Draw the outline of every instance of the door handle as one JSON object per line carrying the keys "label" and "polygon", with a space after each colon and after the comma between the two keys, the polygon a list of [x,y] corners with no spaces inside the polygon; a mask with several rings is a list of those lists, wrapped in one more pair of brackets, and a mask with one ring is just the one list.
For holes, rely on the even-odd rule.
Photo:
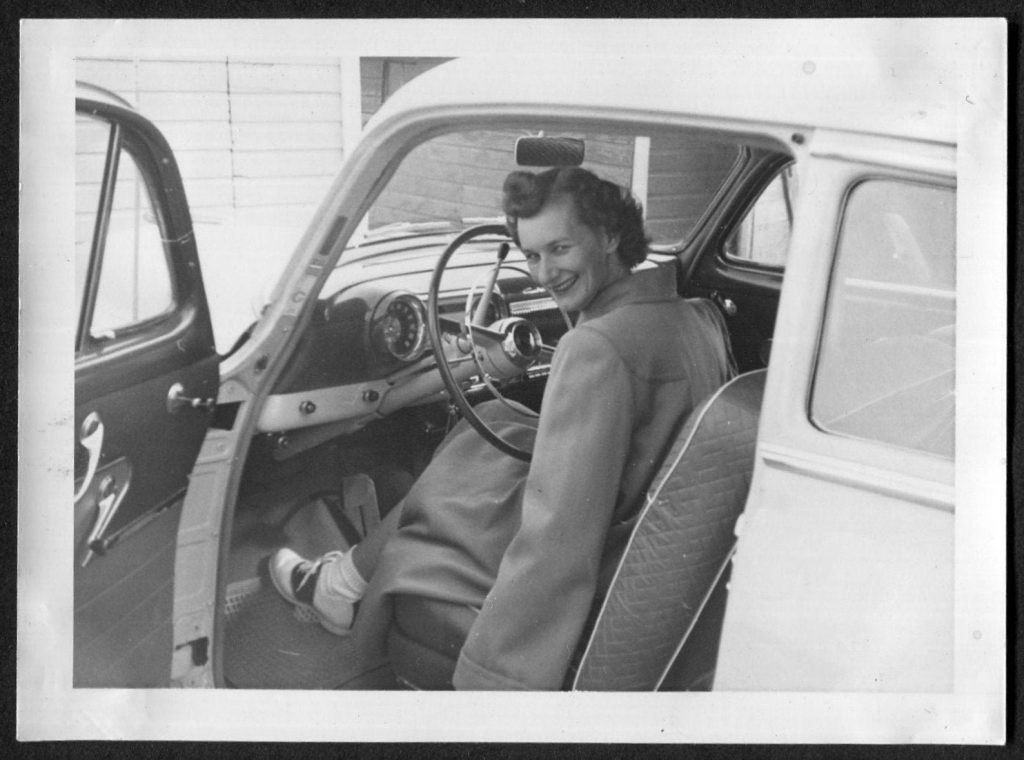
{"label": "door handle", "polygon": [[86,475],[80,488],[75,494],[73,500],[76,504],[87,491],[95,475],[101,453],[104,434],[104,426],[97,412],[91,412],[83,421],[80,429],[79,442],[89,453],[89,457]]}
{"label": "door handle", "polygon": [[731,299],[722,295],[716,291],[711,294],[710,298],[716,303],[725,315],[731,317],[736,315],[738,311],[738,308],[735,302]]}
{"label": "door handle", "polygon": [[181,383],[175,383],[169,388],[166,404],[167,409],[169,413],[178,413],[186,409],[199,409],[203,411],[208,411],[212,410],[216,402],[214,398],[198,398],[185,396],[184,387]]}

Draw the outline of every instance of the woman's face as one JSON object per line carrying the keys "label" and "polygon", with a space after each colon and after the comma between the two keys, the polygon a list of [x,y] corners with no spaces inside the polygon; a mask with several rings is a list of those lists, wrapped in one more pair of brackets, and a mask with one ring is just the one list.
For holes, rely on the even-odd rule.
{"label": "woman's face", "polygon": [[607,235],[604,230],[591,228],[578,220],[574,205],[570,198],[558,198],[547,202],[535,216],[518,219],[518,231],[520,246],[527,260],[531,275],[538,284],[548,290],[558,305],[567,311],[579,311],[585,309],[600,291],[612,282],[628,274],[628,270],[616,254],[618,239]]}

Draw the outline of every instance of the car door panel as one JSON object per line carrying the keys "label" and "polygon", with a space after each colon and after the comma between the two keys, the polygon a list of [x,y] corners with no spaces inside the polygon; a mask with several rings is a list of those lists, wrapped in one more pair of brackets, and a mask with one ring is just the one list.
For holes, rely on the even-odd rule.
{"label": "car door panel", "polygon": [[109,141],[84,140],[77,146],[80,159],[98,150],[107,164],[100,192],[81,194],[99,198],[90,245],[76,255],[90,255],[80,293],[75,395],[74,610],[74,687],[146,687],[167,685],[170,673],[175,555],[181,507],[191,471],[208,426],[219,383],[218,362],[194,238],[181,180],[169,147],[155,127],[127,108],[80,99],[77,110],[94,135],[109,126]]}
{"label": "car door panel", "polygon": [[96,554],[103,555],[116,538],[117,532],[110,527],[113,516],[117,514],[131,487],[132,474],[131,463],[127,457],[122,456],[89,472],[85,478],[76,480],[76,495],[81,494],[75,501],[74,518],[74,543],[77,562],[84,567]]}
{"label": "car door panel", "polygon": [[[198,453],[208,422],[208,415],[204,409],[183,408],[170,412],[167,400],[171,387],[177,384],[196,393],[198,398],[213,398],[216,394],[216,362],[207,361],[141,382],[130,382],[120,388],[111,381],[111,391],[96,399],[77,398],[76,428],[80,428],[86,415],[95,414],[103,421],[104,431],[103,450],[100,456],[100,468],[92,478],[91,488],[100,489],[104,479],[103,469],[126,457],[131,467],[131,485],[104,533],[109,536],[180,496],[187,485],[187,475]],[[120,480],[115,480],[115,487],[126,485]],[[76,536],[76,549],[82,537]]]}
{"label": "car door panel", "polygon": [[910,504],[906,492],[923,490],[919,484],[897,497],[882,493],[879,478],[846,471],[842,483],[828,470],[838,464],[826,458],[819,462],[801,461],[766,451],[750,492],[759,498],[749,503],[739,533],[740,547],[736,555],[715,688],[723,691],[944,692],[953,688],[953,583],[954,514],[948,505]]}
{"label": "car door panel", "polygon": [[[953,439],[956,300],[952,273],[956,262],[954,150],[945,148],[945,178],[937,177],[930,157],[925,171],[889,169],[834,157],[818,159],[806,175],[816,191],[805,199],[803,222],[796,223],[778,319],[780,341],[768,376],[751,495],[737,533],[738,539],[715,685],[720,690],[947,692],[955,687],[955,608],[956,530]],[[897,256],[910,249],[927,255],[922,262]],[[903,160],[913,167],[915,155],[903,151]]]}
{"label": "car door panel", "polygon": [[[174,562],[181,503],[181,499],[144,522],[110,547],[104,555],[93,557],[82,571],[75,574],[75,609],[73,678],[75,687],[162,687],[168,684],[172,643],[172,626]],[[76,541],[76,564],[80,565],[86,553]]]}

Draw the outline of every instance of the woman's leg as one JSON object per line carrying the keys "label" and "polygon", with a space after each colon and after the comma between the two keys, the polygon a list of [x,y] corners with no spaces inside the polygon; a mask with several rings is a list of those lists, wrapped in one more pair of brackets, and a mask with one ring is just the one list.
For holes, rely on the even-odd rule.
{"label": "woman's leg", "polygon": [[360,575],[367,580],[371,578],[382,550],[387,541],[397,530],[402,504],[400,503],[387,514],[378,527],[352,548],[352,556],[353,562]]}
{"label": "woman's leg", "polygon": [[[391,509],[378,527],[352,548],[352,559],[356,568],[361,576],[368,581],[372,577],[381,553],[386,543],[397,531],[399,521],[405,503],[403,499]],[[504,404],[496,400],[481,403],[475,408],[483,420],[490,422],[514,421],[535,428],[535,419],[529,416],[529,410],[515,402]],[[438,472],[446,483],[451,480],[451,472],[447,468],[445,451],[447,444],[460,435],[484,445],[477,432],[465,423],[461,423],[459,427],[453,430],[435,454],[435,458],[421,477],[429,477]],[[468,467],[469,463],[460,460],[456,463],[463,467]]]}
{"label": "woman's leg", "polygon": [[[398,532],[399,523],[405,511],[438,511],[442,527],[464,513],[483,514],[480,504],[488,503],[504,512],[507,501],[526,475],[526,465],[520,462],[514,477],[510,477],[506,467],[489,467],[485,462],[496,457],[469,424],[462,420],[438,447],[433,459],[404,499],[391,510],[378,527],[347,552],[335,551],[315,559],[304,559],[288,548],[280,549],[270,560],[271,579],[287,601],[311,607],[328,630],[346,634],[354,616],[354,607],[362,598],[376,571],[385,547]],[[516,433],[520,446],[531,445],[537,422],[509,406],[496,401],[482,404],[478,408],[482,418],[505,427],[508,434]],[[475,537],[485,544],[496,539],[482,535]],[[495,476],[502,482],[490,483]]]}

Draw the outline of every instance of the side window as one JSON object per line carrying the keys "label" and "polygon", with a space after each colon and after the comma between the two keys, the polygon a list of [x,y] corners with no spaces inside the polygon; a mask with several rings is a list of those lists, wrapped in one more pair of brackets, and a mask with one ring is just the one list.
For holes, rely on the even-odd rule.
{"label": "side window", "polygon": [[769,267],[781,267],[785,265],[793,222],[793,211],[797,188],[795,175],[791,167],[786,167],[768,185],[738,227],[726,241],[725,252],[728,257],[747,263]]}
{"label": "side window", "polygon": [[[91,338],[107,337],[119,330],[138,324],[169,311],[174,305],[172,281],[159,221],[145,178],[132,155],[119,141],[110,139],[112,126],[103,121],[83,118],[78,121],[76,156],[76,283],[80,310],[87,292],[87,271],[90,253],[96,257],[97,271],[92,275],[97,284],[88,333]],[[112,191],[105,196],[102,191],[105,170],[116,160]],[[91,250],[96,238],[96,251]]]}
{"label": "side window", "polygon": [[100,196],[111,127],[107,122],[83,116],[76,118],[75,213],[75,249],[76,303],[80,315],[83,302],[90,254],[98,216]]}
{"label": "side window", "polygon": [[844,212],[827,305],[811,404],[811,419],[824,430],[949,457],[953,456],[955,405],[955,191],[951,188],[889,180],[868,180],[856,186],[850,194]]}

